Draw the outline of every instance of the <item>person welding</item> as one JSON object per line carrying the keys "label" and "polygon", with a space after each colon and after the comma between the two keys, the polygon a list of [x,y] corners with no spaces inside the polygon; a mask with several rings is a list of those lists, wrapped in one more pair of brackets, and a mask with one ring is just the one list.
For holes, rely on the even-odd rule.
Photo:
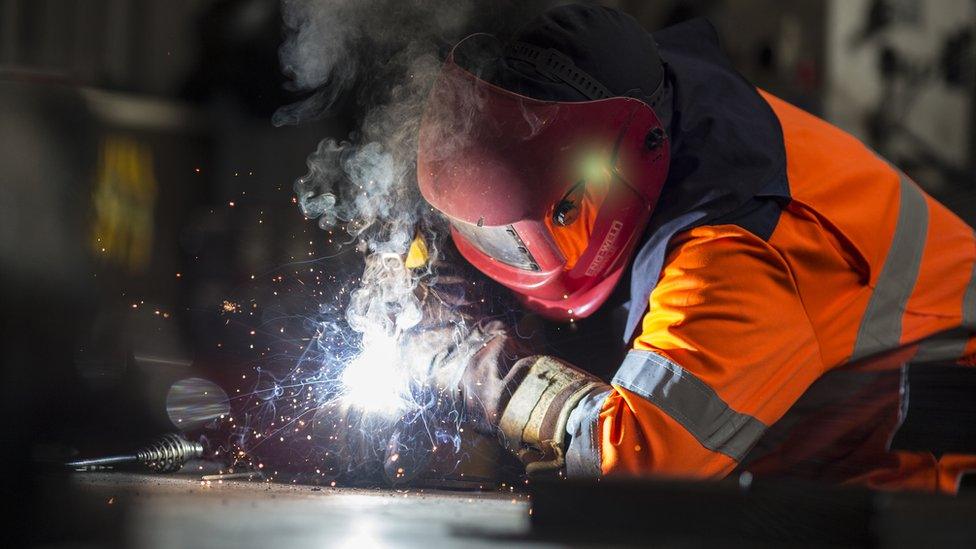
{"label": "person welding", "polygon": [[578,322],[607,307],[624,306],[626,321],[619,340],[629,349],[608,384],[570,357],[520,355],[516,337],[492,322],[474,331],[484,345],[464,371],[461,387],[467,407],[485,432],[498,432],[531,472],[559,470],[570,476],[633,474],[718,478],[743,470],[881,487],[955,491],[960,473],[976,466],[972,457],[888,449],[888,440],[898,421],[901,367],[943,362],[971,365],[976,361],[976,241],[973,229],[920,189],[911,179],[852,136],[754,86],[731,67],[709,22],[697,19],[651,34],[624,13],[603,7],[572,5],[547,10],[504,44],[489,35],[472,35],[454,47],[433,87],[420,129],[417,174],[422,196],[449,221],[459,253],[484,274],[513,291],[526,309],[553,321]]}

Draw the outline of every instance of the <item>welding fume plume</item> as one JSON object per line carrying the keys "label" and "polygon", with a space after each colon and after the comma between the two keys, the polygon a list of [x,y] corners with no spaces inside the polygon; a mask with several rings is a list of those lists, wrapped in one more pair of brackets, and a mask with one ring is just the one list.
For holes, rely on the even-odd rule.
{"label": "welding fume plume", "polygon": [[341,377],[343,401],[353,407],[389,418],[395,418],[415,410],[421,405],[414,397],[414,390],[430,383],[430,358],[437,350],[432,346],[412,346],[408,351],[405,346],[427,338],[422,332],[415,329],[423,318],[422,304],[416,293],[417,282],[414,274],[407,268],[401,255],[394,253],[375,253],[367,256],[360,287],[353,292],[346,314],[350,327],[361,335],[360,353],[347,364]]}
{"label": "welding fume plume", "polygon": [[[449,476],[468,467],[469,456],[460,454],[464,431],[457,390],[465,362],[477,351],[478,342],[466,337],[469,321],[443,292],[453,284],[429,286],[418,272],[407,267],[409,254],[376,253],[367,256],[362,286],[354,292],[347,315],[351,327],[362,335],[359,354],[346,363],[340,378],[340,398],[322,403],[314,416],[312,437],[320,460],[319,470],[324,479],[366,485],[381,482],[396,486],[434,475]],[[480,475],[471,482],[480,485],[488,484],[487,475]]]}
{"label": "welding fume plume", "polygon": [[[441,456],[455,465],[462,457],[463,411],[456,394],[466,355],[470,319],[462,314],[469,280],[446,283],[449,266],[439,247],[449,232],[445,223],[421,198],[415,182],[418,130],[430,88],[442,68],[441,45],[457,40],[475,16],[475,3],[469,0],[409,2],[393,0],[285,0],[282,5],[286,39],[280,51],[281,64],[296,90],[313,92],[309,99],[276,111],[274,125],[295,124],[324,115],[338,98],[355,86],[365,111],[349,140],[323,139],[307,159],[308,172],[294,183],[295,200],[303,216],[365,255],[365,268],[345,308],[345,319],[336,318],[331,309],[316,316],[317,333],[310,348],[311,356],[321,355],[320,373],[327,378],[315,406],[311,438],[323,477],[367,479],[385,475],[389,482],[407,482]],[[452,134],[451,146],[465,146],[471,119],[445,121],[444,131]],[[411,244],[421,233],[426,239],[424,261],[410,261]],[[456,297],[432,309],[427,299],[447,285]],[[481,97],[473,93],[469,101],[473,109]]]}

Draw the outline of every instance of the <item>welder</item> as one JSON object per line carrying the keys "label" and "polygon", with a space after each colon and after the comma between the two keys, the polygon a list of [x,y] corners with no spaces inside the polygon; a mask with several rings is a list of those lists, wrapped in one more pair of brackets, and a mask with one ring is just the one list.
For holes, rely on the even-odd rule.
{"label": "welder", "polygon": [[973,229],[920,189],[911,179],[851,135],[751,84],[732,68],[707,20],[693,20],[650,34],[628,15],[604,7],[571,5],[550,9],[504,41],[488,35],[472,35],[454,47],[431,90],[419,137],[418,182],[424,198],[449,221],[454,244],[466,260],[516,295],[525,309],[551,320],[576,323],[610,307],[625,311],[618,342],[628,350],[608,382],[572,356],[526,355],[514,334],[497,323],[482,323],[473,333],[484,345],[464,372],[461,385],[466,405],[485,432],[497,432],[531,473],[554,471],[571,476],[639,474],[716,479],[744,470],[882,487],[954,491],[961,473],[976,464],[972,457],[891,450],[887,442],[899,419],[900,372],[905,364],[952,363],[971,366],[976,358],[976,241]]}

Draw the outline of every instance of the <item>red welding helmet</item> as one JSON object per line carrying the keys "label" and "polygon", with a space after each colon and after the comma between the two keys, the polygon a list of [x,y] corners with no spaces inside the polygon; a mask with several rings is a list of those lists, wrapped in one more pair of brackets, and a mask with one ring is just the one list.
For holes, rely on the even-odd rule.
{"label": "red welding helmet", "polygon": [[653,108],[645,100],[615,95],[558,51],[521,43],[509,44],[502,55],[528,64],[551,80],[569,83],[582,100],[560,101],[534,99],[493,83],[478,60],[497,58],[500,46],[491,35],[473,35],[457,45],[447,59],[429,97],[419,134],[418,181],[423,197],[450,220],[453,240],[462,255],[483,273],[514,291],[527,307],[547,317],[562,320],[588,316],[606,300],[628,265],[657,201],[667,175],[669,155],[667,135]]}

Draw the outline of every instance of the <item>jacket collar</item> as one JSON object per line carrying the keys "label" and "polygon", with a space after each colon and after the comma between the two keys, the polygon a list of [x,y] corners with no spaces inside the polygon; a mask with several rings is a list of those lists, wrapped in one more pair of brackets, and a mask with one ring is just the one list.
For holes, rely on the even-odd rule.
{"label": "jacket collar", "polygon": [[649,297],[657,283],[671,238],[678,233],[732,215],[758,197],[789,197],[782,129],[778,119],[754,86],[735,70],[720,47],[715,28],[706,19],[694,19],[654,33],[661,57],[668,67],[673,103],[670,122],[671,156],[669,175],[640,247],[633,260],[630,293],[631,300],[624,338],[629,343],[646,310]]}

